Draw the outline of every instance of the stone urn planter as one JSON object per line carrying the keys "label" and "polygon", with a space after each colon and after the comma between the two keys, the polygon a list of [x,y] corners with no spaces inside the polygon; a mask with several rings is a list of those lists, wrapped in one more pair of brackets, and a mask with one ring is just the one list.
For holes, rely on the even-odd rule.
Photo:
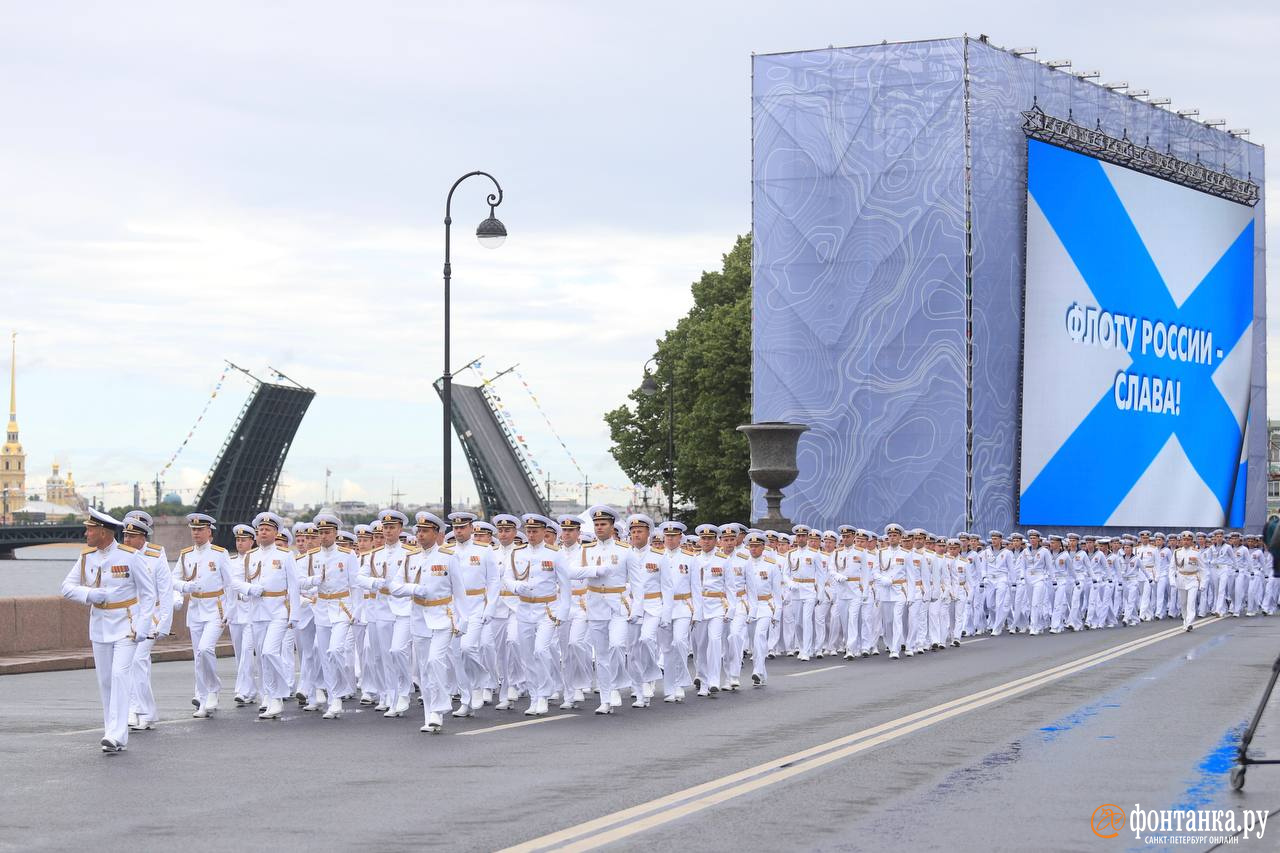
{"label": "stone urn planter", "polygon": [[760,529],[789,532],[793,523],[781,514],[782,489],[793,483],[798,476],[797,449],[799,436],[810,428],[806,425],[782,422],[762,422],[738,426],[737,430],[746,434],[749,442],[750,456],[749,476],[754,483],[764,489],[767,508],[766,514],[753,522]]}

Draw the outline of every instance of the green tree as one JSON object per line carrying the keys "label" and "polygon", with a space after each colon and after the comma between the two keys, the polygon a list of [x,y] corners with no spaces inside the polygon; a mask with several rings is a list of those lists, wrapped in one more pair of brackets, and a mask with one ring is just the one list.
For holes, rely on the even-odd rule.
{"label": "green tree", "polygon": [[634,483],[644,486],[666,485],[669,388],[674,377],[674,437],[677,504],[692,504],[692,508],[680,514],[687,523],[719,523],[749,519],[748,441],[735,427],[751,422],[751,236],[739,236],[719,271],[705,272],[692,286],[695,306],[658,342],[653,375],[659,390],[649,397],[638,387],[629,394],[629,403],[605,414],[613,444],[610,452]]}

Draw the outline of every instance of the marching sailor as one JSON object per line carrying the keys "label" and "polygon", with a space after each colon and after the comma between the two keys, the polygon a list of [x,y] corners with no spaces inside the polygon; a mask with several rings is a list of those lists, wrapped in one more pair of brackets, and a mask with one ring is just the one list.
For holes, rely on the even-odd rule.
{"label": "marching sailor", "polygon": [[594,581],[588,585],[586,599],[591,641],[595,656],[596,676],[601,702],[595,714],[611,714],[621,704],[620,687],[625,676],[625,665],[631,608],[628,585],[631,577],[639,571],[636,551],[615,538],[618,512],[608,505],[596,505],[587,510],[593,522],[596,542],[582,544],[581,566],[602,569]]}
{"label": "marching sailor", "polygon": [[696,561],[697,552],[682,545],[686,525],[677,521],[667,521],[658,526],[664,537],[664,558],[660,574],[662,601],[660,621],[663,661],[664,702],[682,702],[685,697],[684,688],[692,685],[688,667],[692,622],[699,617],[695,601],[700,601],[701,595],[697,594]]}
{"label": "marching sailor", "polygon": [[491,676],[492,653],[481,644],[489,602],[500,595],[501,575],[491,547],[477,543],[472,539],[477,515],[464,511],[457,511],[447,515],[455,538],[452,547],[465,592],[455,610],[463,628],[460,644],[460,664],[457,678],[460,688],[460,706],[451,713],[456,717],[469,717],[484,704],[483,691]]}
{"label": "marching sailor", "polygon": [[[252,603],[249,595],[239,592],[232,596],[228,596],[229,624],[236,664],[236,675],[234,700],[236,707],[244,707],[256,702],[259,691],[257,687],[257,662],[252,621]],[[231,558],[233,573],[237,578],[242,578],[247,572],[246,558],[255,545],[254,529],[247,524],[235,524],[233,530],[236,552]]]}
{"label": "marching sailor", "polygon": [[253,635],[260,664],[264,705],[260,709],[259,719],[279,719],[283,709],[283,703],[290,695],[293,658],[291,649],[286,656],[288,632],[294,627],[294,615],[299,611],[299,585],[294,557],[287,544],[288,530],[280,516],[270,512],[261,512],[253,519],[257,548],[248,555],[245,579],[249,586]]}
{"label": "marching sailor", "polygon": [[303,591],[316,596],[313,612],[316,656],[320,666],[320,674],[328,702],[323,719],[337,719],[343,712],[342,699],[354,693],[355,687],[353,673],[348,656],[352,626],[355,620],[353,610],[355,593],[363,589],[358,583],[359,558],[349,546],[338,545],[339,517],[329,513],[320,513],[312,520],[319,537],[319,547],[314,553],[313,574],[301,579]]}
{"label": "marching sailor", "polygon": [[248,591],[247,585],[235,580],[226,549],[212,543],[215,520],[209,515],[196,512],[185,516],[192,536],[193,546],[182,550],[173,571],[173,587],[176,592],[189,596],[186,617],[192,644],[197,709],[192,716],[198,718],[211,717],[218,707],[218,693],[222,684],[217,672],[216,646],[227,620],[227,600],[230,595]]}
{"label": "marching sailor", "polygon": [[767,685],[767,663],[770,629],[777,624],[781,614],[781,598],[783,587],[783,571],[776,556],[765,553],[766,537],[758,532],[747,534],[746,541],[748,557],[743,567],[753,629],[752,682],[757,688]]}
{"label": "marching sailor", "polygon": [[[153,578],[156,589],[155,604],[151,620],[151,628],[157,639],[170,634],[175,604],[170,569],[163,546],[147,541],[153,530],[153,521],[149,514],[141,510],[134,510],[124,516],[124,544],[140,554]],[[129,725],[131,731],[151,730],[158,714],[151,682],[151,664],[150,653],[155,641],[144,639],[138,643],[133,664]]]}
{"label": "marching sailor", "polygon": [[139,643],[155,639],[154,624],[151,620],[156,604],[156,587],[151,571],[137,551],[115,543],[115,533],[121,523],[102,512],[90,508],[88,519],[84,522],[86,546],[61,583],[61,597],[90,606],[89,631],[103,711],[104,733],[101,743],[103,753],[112,754],[125,750],[128,739],[128,718],[134,659]]}

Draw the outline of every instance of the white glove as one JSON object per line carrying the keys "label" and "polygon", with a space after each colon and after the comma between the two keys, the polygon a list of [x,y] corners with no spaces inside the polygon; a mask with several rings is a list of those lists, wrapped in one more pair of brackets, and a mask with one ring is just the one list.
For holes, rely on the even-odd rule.
{"label": "white glove", "polygon": [[86,597],[87,602],[91,604],[102,604],[106,602],[108,597],[105,590],[98,588],[94,588],[89,590]]}
{"label": "white glove", "polygon": [[251,584],[249,592],[252,597],[260,597],[264,594],[264,589],[261,585],[257,584]]}

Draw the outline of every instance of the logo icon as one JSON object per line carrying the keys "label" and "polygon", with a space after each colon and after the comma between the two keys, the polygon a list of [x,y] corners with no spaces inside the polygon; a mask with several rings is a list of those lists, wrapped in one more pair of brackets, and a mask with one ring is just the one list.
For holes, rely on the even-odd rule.
{"label": "logo icon", "polygon": [[1113,804],[1104,804],[1095,809],[1091,821],[1091,827],[1095,835],[1104,839],[1116,838],[1124,826],[1126,818],[1125,812],[1119,807]]}

